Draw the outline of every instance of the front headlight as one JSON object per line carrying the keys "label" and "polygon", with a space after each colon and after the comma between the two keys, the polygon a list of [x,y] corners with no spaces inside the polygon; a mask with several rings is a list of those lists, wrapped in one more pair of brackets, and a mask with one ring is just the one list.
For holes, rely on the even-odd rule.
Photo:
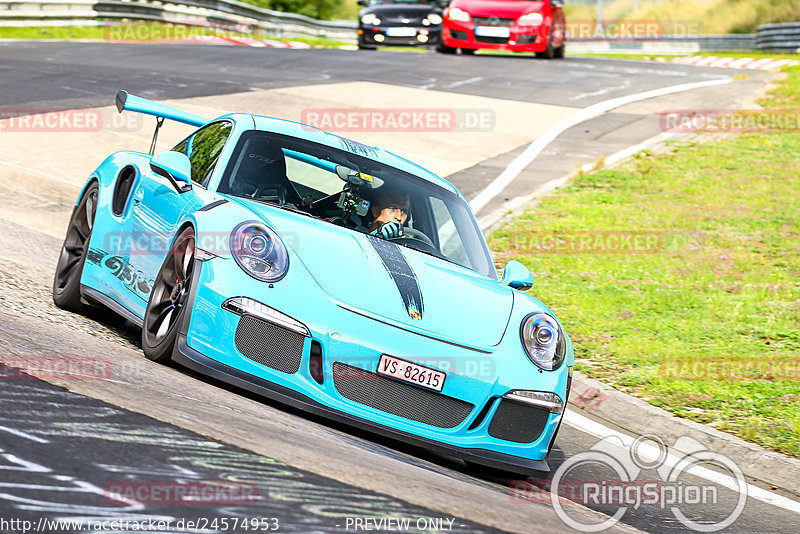
{"label": "front headlight", "polygon": [[517,21],[517,25],[528,26],[537,26],[541,25],[543,21],[543,16],[539,13],[535,12],[533,13],[529,13],[520,17]]}
{"label": "front headlight", "polygon": [[449,9],[447,17],[452,20],[462,22],[469,22],[471,19],[470,15],[465,11],[457,7],[453,7]]}
{"label": "front headlight", "polygon": [[439,15],[435,13],[431,13],[427,16],[427,20],[433,25],[438,25],[442,23],[442,17]]}
{"label": "front headlight", "polygon": [[238,265],[250,276],[264,282],[275,282],[284,277],[288,269],[289,261],[287,249],[276,233],[265,225],[257,222],[247,222],[239,224],[233,231],[230,240],[230,246],[233,257]]}
{"label": "front headlight", "polygon": [[376,15],[372,13],[367,13],[369,14],[365,14],[361,19],[362,24],[368,24],[379,25],[380,23],[380,19],[378,19]]}
{"label": "front headlight", "polygon": [[523,319],[520,329],[521,340],[529,359],[541,369],[549,371],[557,369],[563,361],[566,353],[566,339],[560,327],[554,318],[544,313],[537,312],[530,314]]}

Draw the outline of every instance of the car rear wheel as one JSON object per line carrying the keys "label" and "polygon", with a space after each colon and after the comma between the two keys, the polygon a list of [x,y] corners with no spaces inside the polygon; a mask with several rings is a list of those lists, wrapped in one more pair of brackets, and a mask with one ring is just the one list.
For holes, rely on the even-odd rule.
{"label": "car rear wheel", "polygon": [[145,313],[142,331],[142,347],[146,357],[161,364],[170,360],[177,338],[179,327],[187,310],[194,266],[195,244],[195,232],[190,226],[179,234],[164,261],[152,289]]}
{"label": "car rear wheel", "polygon": [[81,277],[88,251],[96,213],[99,190],[97,182],[93,182],[87,189],[80,201],[74,209],[69,223],[67,233],[61,251],[55,273],[52,292],[55,305],[63,309],[80,313],[87,313],[91,307],[81,301],[80,288]]}

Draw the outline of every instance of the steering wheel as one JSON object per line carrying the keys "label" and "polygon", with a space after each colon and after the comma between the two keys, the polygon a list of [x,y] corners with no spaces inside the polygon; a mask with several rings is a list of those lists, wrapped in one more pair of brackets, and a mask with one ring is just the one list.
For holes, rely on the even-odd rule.
{"label": "steering wheel", "polygon": [[390,241],[431,254],[444,259],[444,257],[429,238],[424,234],[417,230],[409,228],[403,228],[403,235],[390,239]]}
{"label": "steering wheel", "polygon": [[425,234],[422,232],[413,228],[403,227],[403,235],[401,237],[405,236],[422,241],[428,245],[435,248],[435,246],[431,239]]}

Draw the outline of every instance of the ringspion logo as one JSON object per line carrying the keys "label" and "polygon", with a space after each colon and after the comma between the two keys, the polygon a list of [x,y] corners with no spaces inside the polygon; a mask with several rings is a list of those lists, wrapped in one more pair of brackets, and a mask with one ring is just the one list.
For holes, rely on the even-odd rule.
{"label": "ringspion logo", "polygon": [[[653,507],[669,510],[677,521],[689,529],[699,532],[715,532],[725,529],[736,521],[744,510],[747,498],[747,482],[741,469],[729,458],[710,449],[691,437],[681,436],[670,449],[658,436],[644,435],[625,444],[619,436],[610,436],[597,442],[588,450],[570,457],[555,470],[551,481],[536,482],[516,481],[509,486],[509,497],[516,503],[535,503],[552,505],[557,515],[566,525],[579,532],[600,532],[615,526],[630,508]],[[735,491],[738,498],[732,501],[720,498],[718,485],[700,483],[692,475],[695,469],[710,469],[722,474],[727,479],[722,485]],[[570,514],[568,502],[591,506],[616,507],[616,511],[604,517],[575,516]],[[655,472],[657,478],[641,477],[645,473]],[[599,479],[598,473],[608,475]]]}

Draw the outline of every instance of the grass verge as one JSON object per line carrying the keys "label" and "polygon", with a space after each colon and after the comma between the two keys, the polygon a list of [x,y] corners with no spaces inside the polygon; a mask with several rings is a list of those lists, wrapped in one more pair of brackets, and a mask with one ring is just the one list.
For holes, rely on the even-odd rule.
{"label": "grass verge", "polygon": [[[531,292],[554,309],[575,343],[577,369],[683,417],[705,423],[785,454],[800,458],[800,161],[800,132],[775,133],[742,133],[704,143],[678,142],[661,154],[643,153],[621,167],[583,175],[492,235],[489,242],[501,262],[516,258],[530,267],[537,281]],[[800,117],[800,67],[786,68],[787,78],[760,103],[766,108],[783,109]],[[585,248],[583,253],[574,253],[574,245]]]}

